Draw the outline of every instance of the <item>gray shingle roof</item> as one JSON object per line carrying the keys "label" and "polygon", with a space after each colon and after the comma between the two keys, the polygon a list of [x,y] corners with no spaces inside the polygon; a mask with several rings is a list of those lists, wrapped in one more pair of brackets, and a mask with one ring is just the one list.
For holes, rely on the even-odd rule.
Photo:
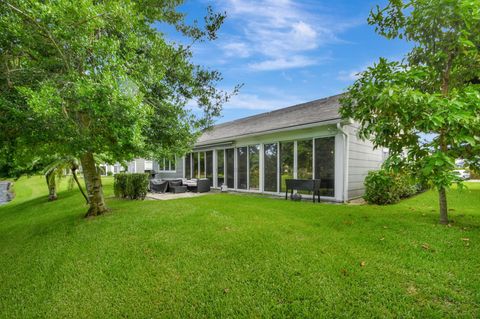
{"label": "gray shingle roof", "polygon": [[197,142],[198,146],[235,139],[247,135],[251,135],[267,133],[271,131],[318,123],[335,120],[340,120],[339,107],[339,99],[342,95],[336,95],[330,97],[316,100],[256,115],[217,125],[205,130]]}

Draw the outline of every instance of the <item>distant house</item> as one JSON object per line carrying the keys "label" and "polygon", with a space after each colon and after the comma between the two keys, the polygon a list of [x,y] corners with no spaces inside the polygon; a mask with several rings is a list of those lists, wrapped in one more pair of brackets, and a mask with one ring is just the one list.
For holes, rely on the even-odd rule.
{"label": "distant house", "polygon": [[322,199],[339,202],[345,201],[364,195],[364,178],[370,170],[378,169],[383,162],[386,153],[381,149],[374,150],[372,144],[357,137],[357,124],[341,118],[339,111],[339,95],[337,95],[217,125],[205,131],[196,144],[192,152],[173,161],[158,163],[154,162],[150,165],[148,161],[138,160],[129,165],[129,171],[141,172],[151,169],[165,178],[209,178],[213,187],[217,188],[224,184],[231,190],[259,193],[280,194],[285,191],[285,178],[313,179],[321,179]]}
{"label": "distant house", "polygon": [[102,171],[102,175],[106,175],[109,173],[116,174],[122,172],[137,172],[141,173],[148,172],[154,172],[154,161],[141,158],[137,158],[132,161],[127,163],[126,167],[122,166],[119,162],[112,165],[110,164],[103,164],[99,165]]}

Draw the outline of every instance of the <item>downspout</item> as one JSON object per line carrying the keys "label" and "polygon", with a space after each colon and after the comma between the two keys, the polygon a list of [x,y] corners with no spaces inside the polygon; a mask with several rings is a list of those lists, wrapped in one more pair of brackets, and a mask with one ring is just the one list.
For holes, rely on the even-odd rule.
{"label": "downspout", "polygon": [[[337,128],[343,135],[344,145],[345,149],[344,156],[344,171],[343,169],[344,174],[343,189],[343,202],[346,203],[348,202],[348,185],[349,163],[349,136],[348,132],[345,131],[342,126],[341,123],[337,123]],[[351,122],[350,120],[349,123]]]}

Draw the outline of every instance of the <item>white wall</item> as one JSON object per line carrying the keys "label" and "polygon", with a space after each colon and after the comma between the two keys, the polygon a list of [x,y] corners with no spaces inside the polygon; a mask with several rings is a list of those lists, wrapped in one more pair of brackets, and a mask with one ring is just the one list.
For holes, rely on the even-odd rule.
{"label": "white wall", "polygon": [[360,139],[357,134],[359,125],[355,123],[345,127],[345,131],[349,132],[349,139],[348,170],[348,199],[351,199],[361,197],[364,193],[365,189],[364,184],[364,180],[370,170],[378,170],[382,165],[384,158],[382,149],[373,150],[373,144],[369,141],[365,141]]}

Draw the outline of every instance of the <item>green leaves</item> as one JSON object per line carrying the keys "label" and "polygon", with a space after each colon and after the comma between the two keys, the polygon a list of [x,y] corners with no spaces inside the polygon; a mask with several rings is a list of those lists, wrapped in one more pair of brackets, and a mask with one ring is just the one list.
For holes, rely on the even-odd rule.
{"label": "green leaves", "polygon": [[[2,49],[0,55],[2,74],[13,74],[0,82],[1,97],[9,103],[2,103],[0,113],[9,119],[10,144],[25,145],[34,156],[55,152],[64,155],[77,156],[86,152],[100,154],[115,161],[128,160],[135,156],[159,157],[184,152],[190,148],[199,132],[212,123],[212,119],[219,114],[222,104],[229,99],[230,94],[216,89],[221,76],[218,72],[205,69],[193,63],[191,47],[170,43],[153,26],[153,22],[170,24],[188,37],[190,42],[213,40],[226,15],[207,9],[204,25],[186,25],[184,14],[175,11],[182,2],[178,0],[166,1],[69,1],[65,0],[34,2],[13,0],[0,3],[0,41]],[[187,104],[196,102],[202,112],[193,112]],[[25,126],[25,118],[31,119],[34,125]],[[0,132],[7,130],[7,124],[0,123]]]}
{"label": "green leaves", "polygon": [[344,117],[351,118],[361,124],[359,135],[372,141],[376,147],[387,147],[391,154],[385,165],[396,170],[408,169],[419,178],[439,188],[446,187],[459,180],[452,172],[455,158],[463,158],[472,163],[476,163],[480,149],[480,88],[479,84],[480,74],[480,2],[468,0],[416,0],[405,3],[398,0],[392,1],[383,9],[378,7],[370,14],[369,23],[376,25],[376,29],[379,34],[388,38],[404,38],[414,43],[414,47],[401,63],[388,61],[382,58],[372,67],[361,73],[360,77],[350,88],[342,101],[341,113]]}

